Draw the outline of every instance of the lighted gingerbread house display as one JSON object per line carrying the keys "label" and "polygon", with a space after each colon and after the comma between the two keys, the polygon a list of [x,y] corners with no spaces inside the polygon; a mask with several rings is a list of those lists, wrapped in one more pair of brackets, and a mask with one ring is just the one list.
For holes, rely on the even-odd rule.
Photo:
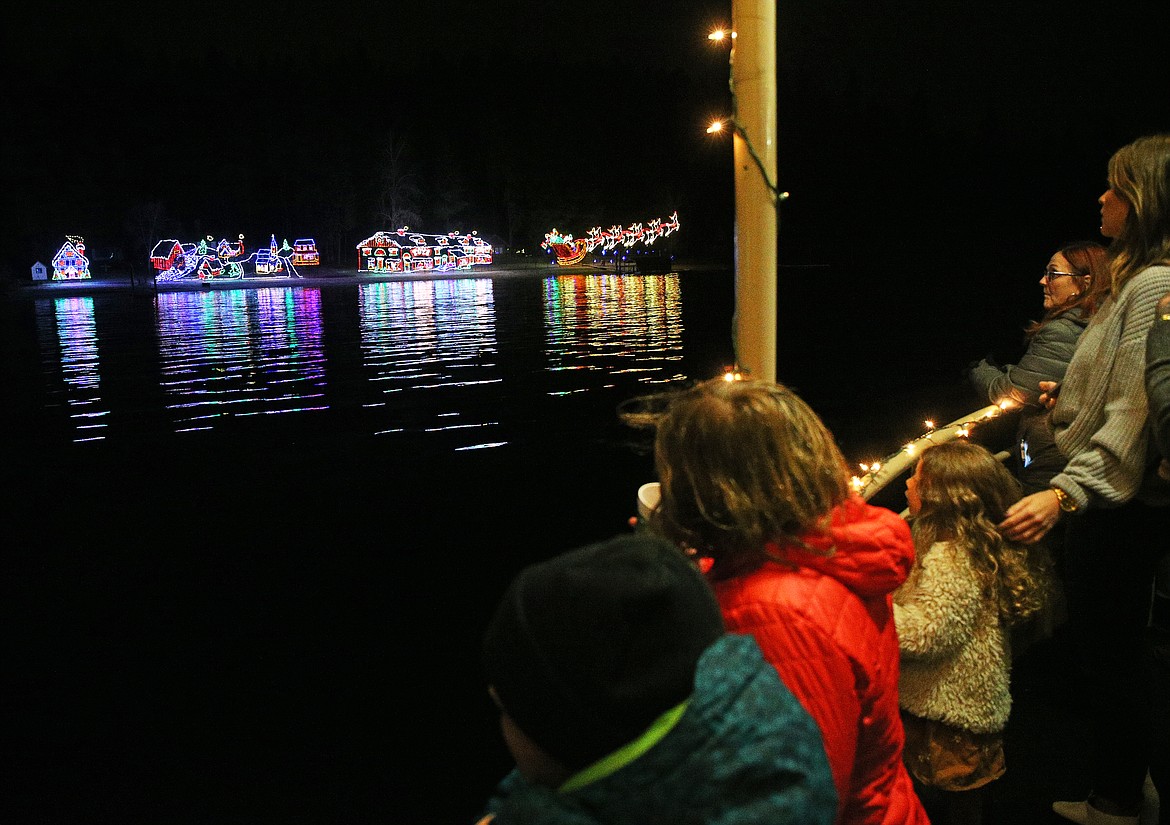
{"label": "lighted gingerbread house display", "polygon": [[477,265],[486,265],[492,263],[493,247],[475,233],[452,232],[445,235],[436,235],[412,232],[406,226],[392,232],[379,231],[357,245],[359,273],[401,273],[469,269]]}
{"label": "lighted gingerbread house display", "polygon": [[51,262],[53,270],[52,281],[90,279],[92,275],[89,269],[89,260],[85,255],[85,246],[83,238],[79,236],[67,236],[66,241],[54,256]]}

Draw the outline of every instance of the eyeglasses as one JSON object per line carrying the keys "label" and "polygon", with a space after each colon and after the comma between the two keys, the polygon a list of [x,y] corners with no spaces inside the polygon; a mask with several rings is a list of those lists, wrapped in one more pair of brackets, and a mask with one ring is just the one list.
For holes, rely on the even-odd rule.
{"label": "eyeglasses", "polygon": [[1046,284],[1051,284],[1056,279],[1062,277],[1077,277],[1076,273],[1061,272],[1055,271],[1048,271],[1046,270],[1043,275],[1043,279]]}

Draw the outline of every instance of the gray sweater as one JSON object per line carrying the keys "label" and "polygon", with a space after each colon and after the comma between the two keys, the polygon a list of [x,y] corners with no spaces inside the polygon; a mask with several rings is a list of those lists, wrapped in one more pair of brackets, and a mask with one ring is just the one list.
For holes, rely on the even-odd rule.
{"label": "gray sweater", "polygon": [[1153,429],[1153,434],[1163,458],[1170,459],[1170,320],[1158,319],[1148,333],[1146,355],[1146,372],[1147,394],[1150,406],[1150,416]]}
{"label": "gray sweater", "polygon": [[1157,300],[1170,290],[1170,265],[1149,267],[1128,279],[1117,295],[1106,300],[1082,333],[1050,417],[1057,445],[1068,459],[1065,469],[1052,478],[1052,485],[1064,490],[1079,506],[1118,506],[1137,496],[1150,462],[1148,412],[1145,378],[1146,338],[1154,319]]}

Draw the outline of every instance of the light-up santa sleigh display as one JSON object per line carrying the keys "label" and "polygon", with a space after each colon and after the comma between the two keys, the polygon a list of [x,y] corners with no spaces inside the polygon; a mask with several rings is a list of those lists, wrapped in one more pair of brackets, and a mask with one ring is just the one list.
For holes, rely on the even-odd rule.
{"label": "light-up santa sleigh display", "polygon": [[241,234],[238,241],[230,242],[222,238],[217,244],[211,235],[195,244],[169,239],[158,241],[151,253],[151,263],[157,272],[156,281],[163,282],[190,280],[228,280],[249,277],[266,277],[300,278],[297,266],[318,265],[320,259],[313,239],[297,239],[292,247],[287,240],[278,245],[273,234],[270,238],[270,244],[247,254]]}
{"label": "light-up santa sleigh display", "polygon": [[413,232],[405,226],[391,232],[379,231],[357,245],[359,273],[402,273],[436,271],[467,270],[474,266],[491,264],[493,259],[493,246],[473,232],[469,233],[452,232],[442,235]]}
{"label": "light-up santa sleigh display", "polygon": [[554,253],[557,265],[570,266],[581,263],[585,257],[599,247],[604,251],[612,250],[619,245],[627,249],[640,242],[649,247],[661,237],[668,236],[679,229],[679,220],[677,210],[666,220],[654,219],[645,224],[635,223],[626,228],[615,225],[607,229],[596,227],[590,229],[584,238],[576,239],[571,235],[560,234],[556,228],[546,234],[542,247]]}

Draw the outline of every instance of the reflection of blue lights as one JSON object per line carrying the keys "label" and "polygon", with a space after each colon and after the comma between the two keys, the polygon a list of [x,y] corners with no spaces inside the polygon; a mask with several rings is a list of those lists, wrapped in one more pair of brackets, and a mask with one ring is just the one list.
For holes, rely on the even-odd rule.
{"label": "reflection of blue lights", "polygon": [[[100,394],[100,364],[97,331],[92,297],[73,296],[38,302],[38,324],[49,325],[46,313],[52,307],[52,328],[55,332],[55,341],[63,382],[64,404],[77,432],[74,442],[100,441],[105,439],[103,432],[109,424],[102,420],[110,415]],[[43,340],[43,346],[53,346],[49,337]]]}
{"label": "reflection of blue lights", "polygon": [[218,290],[207,292],[165,292],[158,295],[159,346],[163,389],[174,399],[166,408],[181,413],[175,421],[177,432],[192,432],[224,425],[227,419],[264,415],[319,412],[329,405],[305,402],[324,398],[325,362],[319,289],[268,288],[252,290]]}

